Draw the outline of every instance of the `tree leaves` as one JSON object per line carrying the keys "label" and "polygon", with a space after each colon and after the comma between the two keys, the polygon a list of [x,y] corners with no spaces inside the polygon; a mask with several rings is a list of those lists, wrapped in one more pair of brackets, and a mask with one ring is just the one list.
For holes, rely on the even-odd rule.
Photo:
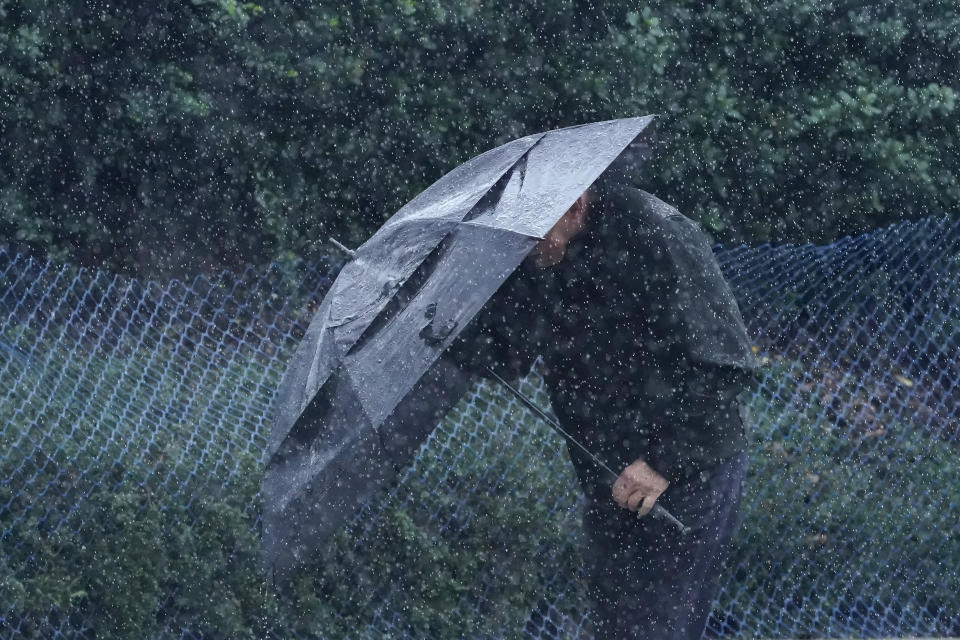
{"label": "tree leaves", "polygon": [[960,9],[934,1],[883,7],[860,0],[696,3],[657,1],[640,8],[545,0],[518,5],[507,21],[497,7],[469,4],[355,2],[337,5],[209,0],[187,4],[166,1],[149,5],[20,3],[8,6],[0,36],[0,234],[37,250],[80,262],[151,274],[176,274],[325,251],[321,239],[332,234],[355,246],[389,215],[448,170],[483,150],[532,131],[614,117],[660,113],[661,154],[637,181],[705,221],[724,239],[822,239],[896,219],[951,210],[960,200],[957,105]]}

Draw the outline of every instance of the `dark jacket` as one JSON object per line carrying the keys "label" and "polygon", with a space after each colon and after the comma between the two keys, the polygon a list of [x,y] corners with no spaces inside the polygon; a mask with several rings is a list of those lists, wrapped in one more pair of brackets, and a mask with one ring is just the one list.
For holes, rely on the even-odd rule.
{"label": "dark jacket", "polygon": [[[738,396],[752,376],[753,359],[741,314],[713,254],[708,238],[694,222],[644,191],[619,187],[602,192],[590,211],[589,228],[571,242],[564,261],[552,269],[537,271],[524,265],[508,279],[468,329],[457,346],[456,357],[479,374],[486,363],[511,378],[527,372],[537,355],[542,356],[553,408],[562,425],[617,471],[641,457],[672,481],[740,452],[746,443]],[[585,488],[609,488],[610,482],[575,448],[569,449]]]}

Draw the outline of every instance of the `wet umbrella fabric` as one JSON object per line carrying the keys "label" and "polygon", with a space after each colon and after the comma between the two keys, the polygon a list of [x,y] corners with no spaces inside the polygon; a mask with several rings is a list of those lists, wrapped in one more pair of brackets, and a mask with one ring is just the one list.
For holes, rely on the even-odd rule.
{"label": "wet umbrella fabric", "polygon": [[440,355],[567,209],[629,145],[641,145],[652,116],[583,125],[525,137],[482,154],[444,176],[390,218],[354,255],[341,271],[310,324],[280,384],[267,449],[268,460],[263,483],[265,561],[272,570],[282,572],[306,558],[373,493],[393,480],[437,421],[463,394],[470,383],[464,374]]}

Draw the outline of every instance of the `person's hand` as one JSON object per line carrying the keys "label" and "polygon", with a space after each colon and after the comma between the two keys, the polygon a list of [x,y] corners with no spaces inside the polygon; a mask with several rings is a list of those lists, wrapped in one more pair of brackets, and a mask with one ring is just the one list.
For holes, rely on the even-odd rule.
{"label": "person's hand", "polygon": [[638,460],[625,468],[613,485],[612,494],[614,501],[620,506],[638,513],[639,517],[647,515],[653,507],[659,497],[669,485],[668,481],[642,460]]}

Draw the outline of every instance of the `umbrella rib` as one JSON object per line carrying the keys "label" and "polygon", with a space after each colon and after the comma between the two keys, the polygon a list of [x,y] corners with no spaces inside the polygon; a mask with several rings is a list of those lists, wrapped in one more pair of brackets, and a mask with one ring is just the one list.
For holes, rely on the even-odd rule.
{"label": "umbrella rib", "polygon": [[471,221],[463,221],[458,224],[458,226],[468,226],[487,229],[494,231],[501,232],[516,236],[525,239],[535,238],[539,237],[506,228],[488,224],[478,223]]}
{"label": "umbrella rib", "polygon": [[[415,217],[405,218],[397,222],[397,226],[413,223],[429,223],[450,224],[454,227],[461,225],[469,225],[477,227],[510,232],[525,238],[537,237],[496,226],[474,223],[471,217],[483,201],[497,186],[503,179],[528,161],[529,154],[534,149],[546,138],[545,132],[511,164],[500,176],[466,212],[462,218],[425,218]],[[525,181],[521,178],[521,192]]]}
{"label": "umbrella rib", "polygon": [[[490,187],[487,188],[483,193],[466,212],[461,219],[453,218],[423,218],[413,217],[407,218],[397,221],[397,225],[413,222],[423,222],[464,224],[479,205],[496,187],[504,177],[509,175],[512,172],[522,163],[527,161],[529,153],[541,143],[546,136],[546,133],[541,133],[535,142],[528,147],[508,168],[503,171]],[[390,225],[389,219],[384,227]]]}
{"label": "umbrella rib", "polygon": [[485,199],[498,189],[498,185],[504,185],[499,187],[500,193],[497,203],[498,204],[503,195],[504,189],[509,182],[514,172],[520,169],[520,185],[518,192],[522,191],[525,182],[526,170],[526,166],[529,159],[530,152],[540,144],[546,136],[546,134],[541,134],[534,143],[523,152],[501,175],[486,191],[483,195],[466,213],[460,222],[463,223],[469,222],[482,213],[478,208]]}
{"label": "umbrella rib", "polygon": [[351,359],[350,356],[346,356],[340,366],[340,373],[349,383],[351,388],[355,390],[357,401],[364,418],[367,420],[374,430],[378,430],[381,421],[377,422],[364,404],[362,396],[357,392],[361,387],[353,377],[350,370],[349,365]]}
{"label": "umbrella rib", "polygon": [[412,218],[397,222],[398,226],[415,223],[428,223],[449,222],[451,225],[450,234],[459,226],[469,226],[487,229],[494,231],[508,233],[523,238],[538,238],[538,237],[503,227],[466,220],[443,219],[429,218]]}

